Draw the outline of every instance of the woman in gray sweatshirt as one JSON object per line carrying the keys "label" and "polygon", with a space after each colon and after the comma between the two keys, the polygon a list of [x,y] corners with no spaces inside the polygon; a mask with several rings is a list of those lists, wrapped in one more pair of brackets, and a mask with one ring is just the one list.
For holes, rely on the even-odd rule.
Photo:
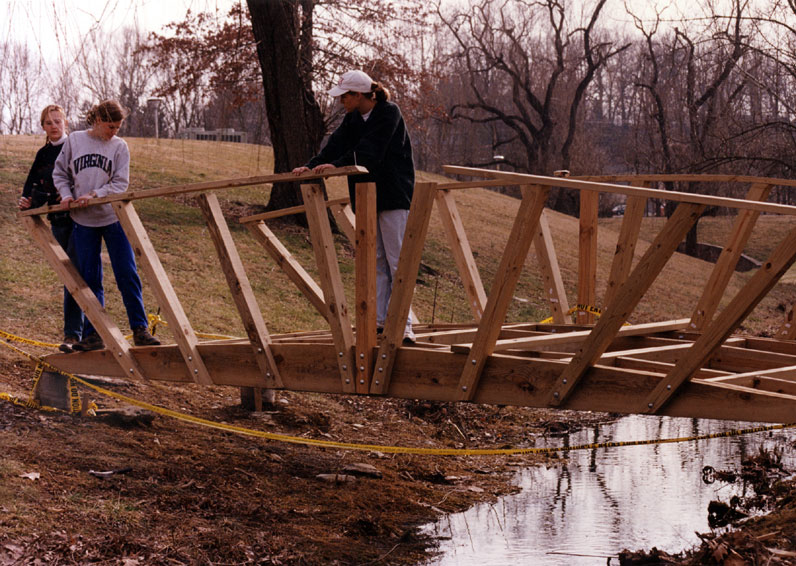
{"label": "woman in gray sweatshirt", "polygon": [[[130,157],[126,142],[116,136],[127,114],[116,101],[108,100],[93,107],[86,117],[91,129],[71,133],[55,163],[53,179],[63,204],[72,203],[71,216],[75,224],[72,237],[80,274],[104,307],[103,273],[101,258],[101,246],[104,239],[119,290],[122,296],[136,345],[160,345],[159,341],[147,331],[148,322],[143,302],[141,281],[138,274],[133,251],[111,205],[107,204],[88,206],[90,200],[126,191],[128,186]],[[80,351],[98,350],[105,346],[90,321],[86,321],[82,340],[71,348]]]}

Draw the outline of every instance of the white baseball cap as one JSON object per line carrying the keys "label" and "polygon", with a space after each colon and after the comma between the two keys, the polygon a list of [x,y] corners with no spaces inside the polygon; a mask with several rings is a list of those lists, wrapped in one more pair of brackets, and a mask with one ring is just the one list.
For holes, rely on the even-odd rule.
{"label": "white baseball cap", "polygon": [[362,71],[356,70],[352,70],[343,74],[337,86],[334,87],[328,91],[328,95],[335,97],[341,96],[347,92],[357,92],[364,93],[371,92],[373,81],[367,74]]}

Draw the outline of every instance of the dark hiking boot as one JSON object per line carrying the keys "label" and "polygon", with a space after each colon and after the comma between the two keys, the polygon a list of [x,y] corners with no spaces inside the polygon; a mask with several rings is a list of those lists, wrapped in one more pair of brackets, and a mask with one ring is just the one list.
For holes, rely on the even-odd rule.
{"label": "dark hiking boot", "polygon": [[161,345],[161,342],[153,336],[150,333],[146,327],[143,326],[133,329],[133,338],[135,346],[154,346]]}
{"label": "dark hiking boot", "polygon": [[98,333],[91,333],[80,341],[72,346],[72,351],[89,351],[100,350],[104,348],[104,344]]}
{"label": "dark hiking boot", "polygon": [[64,353],[72,353],[74,350],[74,346],[81,341],[75,336],[71,335],[66,335],[62,342],[59,346],[59,350]]}

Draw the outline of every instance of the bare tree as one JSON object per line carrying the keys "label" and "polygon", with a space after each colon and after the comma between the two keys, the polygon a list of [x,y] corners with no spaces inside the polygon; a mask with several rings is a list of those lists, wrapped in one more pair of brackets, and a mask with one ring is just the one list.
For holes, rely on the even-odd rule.
{"label": "bare tree", "polygon": [[35,118],[33,108],[39,104],[38,78],[41,70],[41,62],[33,58],[27,46],[17,43],[5,43],[0,46],[0,56],[2,56],[2,72],[0,79],[0,131],[4,130],[10,134],[22,134],[34,132]]}

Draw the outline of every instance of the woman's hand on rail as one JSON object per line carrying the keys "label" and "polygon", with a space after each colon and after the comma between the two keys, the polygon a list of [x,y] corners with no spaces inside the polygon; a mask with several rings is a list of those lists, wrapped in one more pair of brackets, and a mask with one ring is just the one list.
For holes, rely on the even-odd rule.
{"label": "woman's hand on rail", "polygon": [[330,163],[326,163],[324,164],[320,164],[313,168],[313,172],[317,174],[319,174],[326,170],[332,169],[336,168],[334,167],[336,166]]}
{"label": "woman's hand on rail", "polygon": [[292,173],[295,175],[299,175],[310,171],[311,170],[307,167],[303,166],[292,169]]}
{"label": "woman's hand on rail", "polygon": [[75,201],[78,207],[86,207],[88,203],[88,201],[95,197],[94,196],[93,193],[88,193],[90,194],[85,194],[78,197]]}
{"label": "woman's hand on rail", "polygon": [[31,201],[29,197],[20,197],[19,201],[18,202],[18,208],[21,210],[25,210],[31,207]]}

